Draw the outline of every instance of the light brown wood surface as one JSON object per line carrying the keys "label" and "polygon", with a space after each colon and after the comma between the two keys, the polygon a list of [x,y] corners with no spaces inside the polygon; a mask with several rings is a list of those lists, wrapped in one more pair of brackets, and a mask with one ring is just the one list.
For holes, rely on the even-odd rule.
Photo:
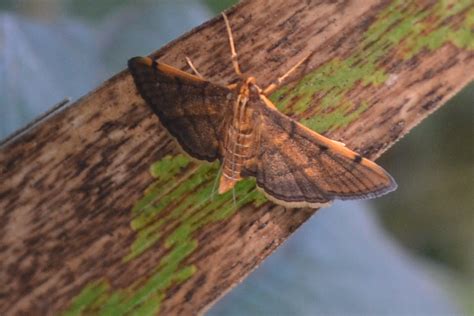
{"label": "light brown wood surface", "polygon": [[[178,148],[137,93],[128,72],[124,70],[75,103],[56,112],[5,142],[0,146],[0,311],[1,315],[77,313],[96,314],[114,311],[116,315],[131,313],[192,314],[201,312],[245,277],[316,210],[306,209],[287,209],[265,202],[242,203],[240,208],[213,218],[194,228],[182,241],[177,232],[190,216],[206,215],[209,209],[193,207],[171,218],[172,211],[195,197],[195,192],[185,190],[146,225],[160,224],[160,238],[142,252],[130,256],[132,244],[145,232],[132,224],[137,215],[132,209],[156,180],[149,173],[150,166],[168,155],[177,156]],[[346,1],[331,3],[316,1],[274,0],[270,1],[244,1],[228,13],[233,30],[242,70],[256,77],[261,86],[265,86],[284,72],[306,54],[311,53],[308,64],[291,78],[291,84],[271,97],[284,112],[369,158],[377,157],[474,78],[474,41],[472,36],[473,4],[460,2],[460,9],[446,7],[435,1],[423,1],[407,4],[391,1]],[[188,55],[202,74],[212,81],[227,83],[234,79],[223,18],[217,17],[154,53],[161,61],[188,71],[183,58]],[[201,166],[195,161],[174,173],[167,186],[183,189]],[[179,262],[167,255],[187,244],[193,246]]]}

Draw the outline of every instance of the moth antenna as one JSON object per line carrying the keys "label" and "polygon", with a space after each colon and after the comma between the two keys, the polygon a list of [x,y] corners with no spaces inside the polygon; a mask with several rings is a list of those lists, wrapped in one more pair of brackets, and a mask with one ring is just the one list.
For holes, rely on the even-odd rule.
{"label": "moth antenna", "polygon": [[223,12],[222,15],[225,22],[228,35],[231,52],[231,58],[234,69],[237,75],[242,76],[242,74],[239,66],[237,54],[235,48],[232,32],[227,16]]}
{"label": "moth antenna", "polygon": [[275,91],[278,87],[280,87],[284,80],[300,66],[308,59],[311,54],[308,54],[298,62],[284,74],[280,77],[274,82],[272,83],[263,90],[263,94],[268,96],[270,94]]}
{"label": "moth antenna", "polygon": [[193,71],[199,78],[204,79],[204,78],[194,66],[192,62],[189,57],[185,56],[186,61],[190,67]]}

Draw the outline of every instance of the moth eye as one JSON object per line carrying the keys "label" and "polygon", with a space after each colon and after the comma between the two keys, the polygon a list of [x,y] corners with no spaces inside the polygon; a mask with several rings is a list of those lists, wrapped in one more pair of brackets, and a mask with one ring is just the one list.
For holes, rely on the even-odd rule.
{"label": "moth eye", "polygon": [[230,93],[228,93],[226,97],[228,99],[226,100],[231,100],[232,98],[232,94]]}

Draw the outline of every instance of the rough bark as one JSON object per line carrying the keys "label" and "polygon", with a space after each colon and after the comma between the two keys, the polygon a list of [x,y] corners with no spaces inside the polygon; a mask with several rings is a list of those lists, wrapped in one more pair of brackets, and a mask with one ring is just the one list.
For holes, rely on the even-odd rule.
{"label": "rough bark", "polygon": [[[185,314],[201,312],[247,275],[316,210],[288,209],[268,203],[254,188],[251,180],[238,185],[238,207],[234,208],[230,194],[208,200],[217,166],[193,161],[183,155],[138,94],[127,71],[123,71],[74,104],[57,111],[1,144],[0,222],[0,314],[110,313],[118,315],[133,311],[138,314]],[[228,13],[233,29],[242,70],[255,76],[263,87],[279,76],[306,54],[311,53],[309,62],[293,76],[290,84],[276,92],[272,98],[282,111],[327,136],[345,142],[348,146],[373,160],[474,78],[473,4],[469,1],[420,1],[415,3],[399,1],[345,1],[330,3],[315,1],[273,0],[269,1],[244,1]],[[164,62],[189,71],[183,56],[189,56],[202,74],[210,80],[225,83],[235,80],[223,20],[217,17],[152,54]]]}

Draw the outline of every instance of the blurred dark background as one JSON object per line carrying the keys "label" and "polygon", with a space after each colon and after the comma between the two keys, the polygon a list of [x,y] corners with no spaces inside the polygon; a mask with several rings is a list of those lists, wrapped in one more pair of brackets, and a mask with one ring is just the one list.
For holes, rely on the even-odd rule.
{"label": "blurred dark background", "polygon": [[[318,213],[254,273],[213,308],[209,313],[214,315],[267,314],[424,314],[474,314],[474,181],[473,122],[474,84],[471,84],[389,150],[378,162],[392,174],[399,184],[398,191],[374,201],[339,203]],[[0,8],[0,138],[6,137],[67,96],[76,99],[125,67],[129,57],[148,54],[233,4],[234,0],[171,1],[95,0],[1,0]]]}

